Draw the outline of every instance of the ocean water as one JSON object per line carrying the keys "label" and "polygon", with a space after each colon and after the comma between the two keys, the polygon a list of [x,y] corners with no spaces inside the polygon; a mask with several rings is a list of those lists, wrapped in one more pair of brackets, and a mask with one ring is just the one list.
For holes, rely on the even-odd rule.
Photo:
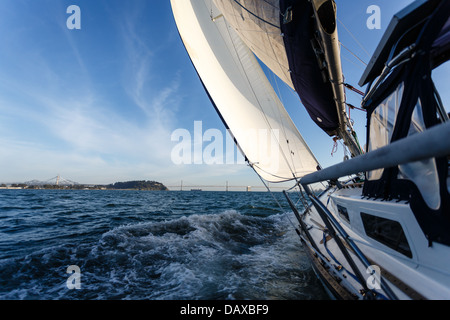
{"label": "ocean water", "polygon": [[[292,225],[295,219],[290,211],[282,194],[275,194],[284,208],[280,208],[269,193],[243,192],[174,192],[122,191],[0,190],[0,300],[250,300],[319,300],[328,298],[313,271]],[[68,266],[76,266],[78,274],[68,270]]]}

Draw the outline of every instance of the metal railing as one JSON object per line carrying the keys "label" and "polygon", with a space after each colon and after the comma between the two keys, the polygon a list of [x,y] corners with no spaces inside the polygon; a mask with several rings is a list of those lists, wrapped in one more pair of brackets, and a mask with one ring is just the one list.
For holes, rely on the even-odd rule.
{"label": "metal railing", "polygon": [[[366,268],[370,266],[369,261],[355,243],[351,240],[349,236],[332,214],[320,201],[313,193],[309,187],[310,184],[330,180],[336,180],[341,177],[382,168],[388,168],[411,162],[419,161],[435,157],[441,157],[450,155],[450,123],[445,123],[435,126],[421,133],[413,135],[395,142],[389,145],[347,161],[316,172],[301,178],[300,183],[309,196],[312,202],[328,229],[333,229],[337,231],[339,235],[348,245]],[[386,282],[381,278],[381,287],[390,299],[398,299]],[[342,245],[339,248],[355,271],[356,266]],[[333,238],[340,242],[339,238],[334,235]],[[361,280],[362,276],[358,271],[357,275]]]}
{"label": "metal railing", "polygon": [[310,184],[330,180],[334,180],[339,178],[345,176],[378,169],[393,167],[407,163],[424,160],[434,157],[442,157],[450,155],[450,123],[447,122],[430,128],[423,132],[409,136],[378,149],[344,162],[313,173],[306,176],[300,180],[300,184],[305,187]]}

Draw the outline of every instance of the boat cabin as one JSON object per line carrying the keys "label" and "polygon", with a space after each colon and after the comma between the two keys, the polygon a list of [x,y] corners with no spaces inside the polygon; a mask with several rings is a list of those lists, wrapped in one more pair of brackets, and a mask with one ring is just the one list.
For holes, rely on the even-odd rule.
{"label": "boat cabin", "polygon": [[[448,60],[450,52],[450,23],[447,10],[441,9],[446,1],[428,1],[424,0],[415,2],[395,16],[373,57],[361,80],[360,85],[368,84],[368,90],[362,106],[367,109],[367,152],[373,151],[396,141],[424,131],[438,124],[449,120],[432,78],[432,70]],[[409,202],[418,222],[430,243],[437,242],[450,245],[450,189],[448,157],[441,157],[400,165],[395,167],[375,170],[367,172],[363,192],[364,196],[371,198],[403,200]]]}

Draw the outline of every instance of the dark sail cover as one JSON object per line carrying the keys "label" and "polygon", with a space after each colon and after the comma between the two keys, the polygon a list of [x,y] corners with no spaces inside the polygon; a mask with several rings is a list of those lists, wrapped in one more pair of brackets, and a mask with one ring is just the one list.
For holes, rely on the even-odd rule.
{"label": "dark sail cover", "polygon": [[[319,61],[313,49],[312,41],[314,38],[313,18],[314,13],[311,3],[307,0],[296,1],[290,0],[280,0],[281,23],[280,21],[281,31],[284,36],[284,42],[289,63],[292,81],[296,90],[313,121],[322,129],[330,135],[334,135],[339,125],[339,119],[332,89],[328,80],[323,78],[323,73],[319,66]],[[291,19],[286,19],[288,15]]]}

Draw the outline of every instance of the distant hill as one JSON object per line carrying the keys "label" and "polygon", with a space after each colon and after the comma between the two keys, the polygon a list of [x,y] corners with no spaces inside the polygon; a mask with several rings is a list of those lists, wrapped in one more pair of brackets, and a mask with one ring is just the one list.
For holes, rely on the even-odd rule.
{"label": "distant hill", "polygon": [[117,182],[113,184],[107,185],[107,189],[136,190],[162,191],[165,191],[169,189],[161,183],[160,182],[152,181],[146,181],[142,180],[144,181],[135,181],[121,182]]}

